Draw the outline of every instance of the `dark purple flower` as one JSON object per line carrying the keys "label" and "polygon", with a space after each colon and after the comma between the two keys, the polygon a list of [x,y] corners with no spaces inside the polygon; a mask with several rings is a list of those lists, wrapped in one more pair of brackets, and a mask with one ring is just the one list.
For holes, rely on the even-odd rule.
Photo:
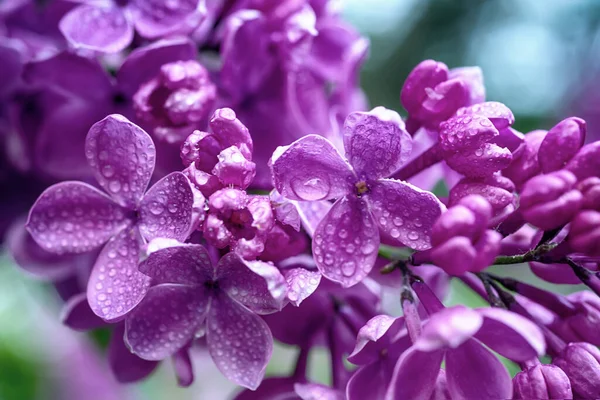
{"label": "dark purple flower", "polygon": [[148,289],[150,279],[137,271],[137,265],[142,238],[149,240],[158,237],[174,238],[182,241],[187,238],[193,225],[192,212],[194,197],[187,178],[179,172],[174,172],[159,181],[146,192],[155,165],[155,147],[147,133],[121,115],[111,115],[92,126],[86,139],[85,155],[97,181],[108,195],[89,185],[81,182],[63,182],[50,187],[38,199],[30,211],[27,227],[32,236],[43,249],[59,254],[85,252],[106,244],[97,259],[88,284],[88,299],[94,312],[106,320],[114,320],[123,316],[139,303]]}
{"label": "dark purple flower", "polygon": [[143,84],[133,96],[134,106],[137,117],[153,128],[154,137],[171,143],[180,143],[194,130],[200,128],[201,122],[206,120],[214,105],[216,96],[216,87],[211,81],[207,70],[195,60],[189,60],[165,64],[161,66],[159,74]]}
{"label": "dark purple flower", "polygon": [[538,364],[527,368],[520,372],[513,378],[514,396],[515,399],[572,399],[573,395],[569,379],[565,373],[558,367],[554,365],[546,365]]}
{"label": "dark purple flower", "polygon": [[515,361],[525,361],[543,354],[545,349],[545,342],[542,334],[535,324],[516,314],[502,309],[486,308],[473,310],[462,306],[456,306],[436,313],[430,317],[417,341],[401,356],[396,365],[393,378],[388,393],[388,398],[419,398],[428,399],[435,388],[441,362],[445,360],[446,377],[448,390],[452,398],[487,399],[512,398],[512,385],[510,377],[504,366],[487,347],[504,356]]}
{"label": "dark purple flower", "polygon": [[573,393],[575,398],[592,399],[600,397],[600,350],[596,347],[588,343],[582,342],[576,343],[569,343],[562,352],[559,357],[553,359],[553,364],[561,368],[566,374],[570,381]]}
{"label": "dark purple flower", "polygon": [[581,207],[583,200],[583,196],[575,187],[577,179],[569,170],[560,170],[546,175],[535,176],[526,182],[521,192],[520,201],[520,211],[524,219],[528,222],[542,229],[547,230],[553,229],[561,226],[569,222],[575,215]]}
{"label": "dark purple flower", "polygon": [[430,230],[433,223],[442,212],[443,206],[435,196],[404,182],[384,178],[400,167],[410,152],[410,138],[398,114],[384,108],[377,108],[367,113],[354,113],[349,115],[344,126],[344,145],[348,161],[344,159],[328,140],[315,135],[309,135],[286,147],[280,148],[273,154],[272,163],[273,177],[276,188],[283,196],[292,200],[307,201],[338,199],[316,229],[313,242],[313,252],[318,267],[325,276],[348,287],[360,282],[371,270],[376,259],[381,234],[386,242],[422,250],[430,247]]}
{"label": "dark purple flower", "polygon": [[181,244],[160,240],[149,244],[150,255],[139,267],[140,271],[151,278],[153,284],[144,299],[126,319],[126,344],[136,355],[148,360],[161,360],[175,353],[193,339],[198,332],[205,331],[209,351],[216,365],[225,376],[239,385],[254,389],[259,385],[272,352],[272,335],[266,323],[254,313],[265,314],[280,310],[286,295],[286,285],[283,277],[274,266],[260,261],[246,262],[234,253],[229,253],[220,259],[219,264],[214,267],[204,246],[192,244]]}
{"label": "dark purple flower", "polygon": [[440,216],[433,226],[431,237],[433,247],[431,251],[431,258],[434,263],[452,275],[461,275],[467,271],[478,272],[486,268],[493,263],[495,257],[499,254],[502,235],[493,230],[487,229],[491,216],[492,208],[484,198],[478,195],[470,195],[461,199],[458,203]]}
{"label": "dark purple flower", "polygon": [[132,42],[134,35],[134,29],[143,37],[150,39],[156,39],[179,33],[188,33],[200,24],[205,14],[204,0],[178,0],[169,2],[153,0],[129,0],[125,1],[111,0],[100,0],[92,2],[85,2],[67,13],[61,20],[59,26],[62,33],[73,47],[108,53],[114,53],[123,50]]}

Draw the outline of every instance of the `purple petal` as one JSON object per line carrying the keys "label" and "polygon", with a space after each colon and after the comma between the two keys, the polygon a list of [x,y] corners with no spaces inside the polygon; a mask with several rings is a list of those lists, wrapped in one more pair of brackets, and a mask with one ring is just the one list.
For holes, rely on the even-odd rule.
{"label": "purple petal", "polygon": [[562,169],[567,163],[578,151],[583,146],[586,133],[586,122],[580,118],[571,117],[561,121],[551,129],[547,133],[539,148],[538,159],[543,172],[546,173]]}
{"label": "purple petal", "polygon": [[139,271],[152,278],[153,282],[157,284],[169,283],[196,286],[200,286],[205,282],[213,279],[213,268],[207,251],[202,245],[196,244],[177,244],[172,241],[163,241],[167,246],[163,248],[157,248],[157,245],[163,242],[161,239],[156,239],[148,244],[149,257],[139,265]]}
{"label": "purple petal", "polygon": [[163,178],[151,187],[144,196],[139,207],[140,219],[138,225],[141,233],[147,241],[156,238],[172,238],[183,242],[189,235],[192,222],[192,209],[194,198],[188,179],[180,172],[173,172]]}
{"label": "purple petal", "polygon": [[272,353],[273,339],[268,326],[262,319],[223,293],[222,293],[212,299],[207,322],[207,342],[210,354],[218,369],[229,379],[235,383],[253,390],[259,386]]}
{"label": "purple petal", "polygon": [[454,170],[468,177],[484,177],[492,174],[509,166],[512,160],[512,154],[509,150],[492,143],[485,143],[479,149],[473,150],[466,150],[450,155],[446,158],[447,165]]}
{"label": "purple petal", "polygon": [[294,202],[297,208],[304,228],[311,237],[313,237],[318,224],[323,220],[333,205],[327,201],[312,201],[310,202]]}
{"label": "purple petal", "polygon": [[432,315],[424,327],[421,335],[415,343],[414,347],[422,351],[432,351],[449,348],[457,348],[471,338],[482,327],[483,319],[479,313],[474,310],[461,306],[455,306],[455,307],[444,309]]}
{"label": "purple petal", "polygon": [[424,352],[412,347],[401,356],[394,369],[392,380],[387,393],[386,400],[404,399],[419,400],[429,400],[432,393],[435,387],[435,383],[440,370],[441,364],[444,357],[444,351],[438,351]]}
{"label": "purple petal", "polygon": [[523,362],[539,356],[543,355],[545,351],[545,342],[543,334],[537,326],[528,319],[509,311],[496,308],[481,308],[476,311],[483,316],[483,324],[475,336],[479,340],[498,353],[512,360],[519,362]]}
{"label": "purple petal", "polygon": [[55,253],[82,253],[98,247],[122,229],[127,221],[124,210],[103,193],[91,186],[80,182],[62,182],[47,189],[42,193],[30,210],[27,226],[28,230],[36,242],[45,250]]}
{"label": "purple petal", "polygon": [[202,286],[190,286],[174,284],[160,284],[149,289],[144,299],[126,319],[125,325],[126,329],[125,342],[133,353],[146,360],[161,360],[176,353],[192,340],[206,318],[209,296]]}
{"label": "purple petal", "polygon": [[357,336],[356,345],[353,351],[347,359],[355,365],[363,365],[371,363],[381,357],[381,351],[388,348],[391,342],[404,326],[404,318],[396,318],[383,314],[371,318],[359,331]]}
{"label": "purple petal", "polygon": [[346,390],[347,400],[379,399],[384,399],[387,390],[387,386],[391,379],[395,360],[385,358],[378,362],[366,365],[358,369],[353,375],[348,382]]}
{"label": "purple petal", "polygon": [[429,192],[420,189],[405,182],[388,179],[382,179],[373,184],[369,196],[373,216],[378,225],[384,239],[395,245],[403,245],[418,250],[425,250],[431,248],[431,232],[433,225],[445,208],[436,196]]}
{"label": "purple petal", "polygon": [[421,105],[427,98],[431,90],[440,83],[446,81],[448,77],[448,67],[443,63],[432,60],[425,60],[416,66],[411,72],[405,81],[400,95],[402,104],[410,114],[416,114],[420,111]]}
{"label": "purple petal", "polygon": [[367,201],[353,196],[345,196],[335,202],[332,208],[316,229],[312,246],[313,253],[317,266],[323,275],[329,279],[340,283],[345,287],[350,287],[360,282],[369,274],[375,262],[379,246],[379,232],[368,209]]}
{"label": "purple petal", "polygon": [[300,267],[296,268],[292,268],[283,270],[282,273],[286,281],[288,290],[287,295],[288,300],[297,307],[300,306],[301,302],[312,294],[317,288],[321,279],[321,274],[317,270],[313,271]]}
{"label": "purple petal", "polygon": [[592,176],[597,176],[600,169],[600,140],[586,145],[581,148],[574,157],[570,160],[565,168],[575,174],[580,181]]}
{"label": "purple petal", "polygon": [[135,27],[139,34],[146,38],[153,39],[175,33],[188,33],[198,26],[204,18],[206,13],[204,3],[199,0],[179,0],[176,2],[167,2],[160,0],[133,0],[128,4],[134,18]]}
{"label": "purple petal", "polygon": [[110,343],[108,351],[108,359],[110,367],[117,380],[122,383],[129,383],[141,380],[148,376],[158,366],[158,362],[145,360],[132,353],[126,346],[124,342],[124,324],[120,324],[115,327]]}
{"label": "purple petal", "polygon": [[193,383],[194,379],[194,374],[192,362],[190,355],[189,349],[183,348],[176,353],[172,356],[173,364],[177,378],[179,386],[184,387],[189,387]]}
{"label": "purple petal", "polygon": [[138,271],[139,248],[141,239],[135,228],[127,228],[110,240],[102,250],[97,259],[89,279],[87,289],[87,295],[90,306],[95,314],[107,321],[117,320],[135,307],[143,298],[147,291],[150,284],[150,278]]}
{"label": "purple petal", "polygon": [[91,309],[88,302],[86,293],[81,293],[70,298],[65,304],[61,312],[61,320],[63,324],[71,328],[71,329],[85,331],[94,329],[106,326],[106,322],[97,316]]}
{"label": "purple petal", "polygon": [[92,126],[86,138],[85,154],[89,164],[92,168],[97,181],[111,196],[119,204],[133,209],[137,207],[147,187],[154,170],[156,153],[155,147],[150,137],[145,131],[122,116],[117,114],[112,114]]}
{"label": "purple petal", "polygon": [[376,179],[388,176],[397,170],[407,161],[412,149],[412,138],[405,128],[405,124],[397,113],[382,107],[378,107],[369,112],[354,112],[347,117],[344,123],[343,138],[347,158],[361,179]]}
{"label": "purple petal", "polygon": [[134,34],[133,27],[126,17],[121,8],[117,7],[99,7],[85,4],[77,7],[66,14],[61,20],[59,24],[60,30],[73,47],[108,53],[115,53],[124,49],[131,43]]}
{"label": "purple petal", "polygon": [[271,378],[264,379],[256,391],[246,389],[239,393],[237,395],[233,400],[297,400],[294,390],[294,383],[297,381],[292,377],[269,377]]}
{"label": "purple petal", "polygon": [[136,92],[141,85],[158,75],[162,65],[177,61],[184,61],[196,59],[196,50],[194,45],[189,38],[183,37],[176,37],[158,41],[146,46],[137,48],[129,54],[117,72],[117,80],[121,89],[126,93],[131,96]]}
{"label": "purple petal", "polygon": [[303,400],[344,400],[345,398],[343,393],[337,390],[327,386],[321,384],[313,383],[307,383],[303,384],[299,383],[294,384],[295,393]]}
{"label": "purple petal", "polygon": [[532,272],[538,277],[548,282],[559,284],[580,284],[580,279],[576,276],[571,267],[566,264],[556,264],[558,263],[547,264],[536,262],[530,262],[529,266]]}
{"label": "purple petal", "polygon": [[452,398],[463,399],[478,399],[482,400],[493,399],[512,399],[512,383],[511,378],[506,369],[496,356],[475,340],[468,340],[459,347],[446,353],[446,372],[448,387]]}
{"label": "purple petal", "polygon": [[356,180],[350,166],[328,140],[320,136],[314,135],[308,135],[285,147],[279,147],[275,152],[271,160],[274,184],[278,191],[285,197],[292,200],[304,200],[308,201],[325,200],[339,198],[353,190],[353,184]]}
{"label": "purple petal", "polygon": [[524,142],[521,150],[513,154],[513,160],[509,166],[502,171],[503,175],[511,179],[518,189],[520,189],[523,183],[532,177],[540,173],[541,169],[538,159],[538,154],[539,148],[547,132],[540,129],[529,133],[524,136]]}
{"label": "purple petal", "polygon": [[457,110],[456,116],[467,115],[475,115],[489,119],[496,129],[500,130],[510,127],[514,122],[515,118],[511,110],[507,106],[502,103],[491,101],[477,104]]}
{"label": "purple petal", "polygon": [[219,287],[235,300],[247,307],[255,313],[266,314],[281,310],[287,291],[286,281],[277,268],[271,264],[260,261],[245,261],[235,253],[231,252],[221,258],[217,267],[216,275],[219,282]]}

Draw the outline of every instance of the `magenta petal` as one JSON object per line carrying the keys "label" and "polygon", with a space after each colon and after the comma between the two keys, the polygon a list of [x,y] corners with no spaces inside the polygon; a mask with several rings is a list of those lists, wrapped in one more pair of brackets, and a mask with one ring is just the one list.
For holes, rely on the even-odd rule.
{"label": "magenta petal", "polygon": [[295,392],[300,398],[302,400],[345,400],[344,394],[341,392],[328,386],[322,384],[312,383],[296,383],[294,386]]}
{"label": "magenta petal", "polygon": [[415,343],[414,347],[422,351],[433,351],[448,348],[457,348],[468,340],[479,330],[483,323],[483,319],[478,312],[464,306],[456,306],[451,308],[447,308],[440,311],[431,316],[422,331],[421,335]]}
{"label": "magenta petal", "polygon": [[364,365],[373,362],[379,358],[382,350],[388,348],[391,342],[404,326],[404,318],[396,318],[383,314],[371,318],[359,331],[357,336],[356,345],[353,351],[347,359],[352,363],[358,365]]}
{"label": "magenta petal", "polygon": [[312,201],[310,202],[295,202],[302,224],[309,236],[313,237],[316,229],[318,225],[324,218],[333,205],[327,201]]}
{"label": "magenta petal", "polygon": [[140,35],[146,38],[153,39],[163,36],[176,33],[188,33],[198,26],[205,16],[207,8],[199,6],[205,4],[199,0],[181,0],[174,3],[166,2],[162,0],[132,0],[129,7],[132,12],[136,29]]}
{"label": "magenta petal", "polygon": [[346,392],[347,400],[380,399],[384,399],[387,390],[387,386],[391,379],[395,360],[390,360],[389,358],[385,358],[380,361],[359,368],[353,375],[348,382]]}
{"label": "magenta petal", "polygon": [[374,218],[384,239],[396,245],[407,246],[416,250],[425,250],[431,248],[431,231],[434,224],[445,208],[436,196],[429,192],[420,189],[405,182],[388,179],[382,179],[373,184],[368,198]]}
{"label": "magenta petal", "polygon": [[596,141],[588,144],[582,147],[568,163],[565,168],[565,169],[569,170],[575,174],[579,181],[581,181],[591,176],[598,176],[598,171],[600,171],[600,141]]}
{"label": "magenta petal", "polygon": [[430,352],[420,351],[413,347],[406,351],[399,359],[394,369],[392,380],[387,393],[386,400],[406,399],[417,400],[429,400],[432,393],[435,387],[435,383],[440,370],[441,364],[444,357],[444,351],[432,351]]}
{"label": "magenta petal", "polygon": [[353,286],[363,280],[372,269],[376,259],[380,242],[378,229],[369,211],[366,201],[353,196],[346,196],[336,201],[332,208],[316,229],[312,246],[313,253],[317,266],[323,275],[329,279],[340,283],[345,287]]}
{"label": "magenta petal", "polygon": [[126,48],[132,41],[134,32],[133,27],[126,17],[121,8],[117,7],[99,7],[85,4],[77,7],[66,14],[61,20],[59,24],[59,28],[70,44],[76,48],[81,48],[108,53],[116,53]]}
{"label": "magenta petal", "polygon": [[387,176],[399,169],[401,165],[407,161],[412,149],[412,138],[405,128],[405,124],[397,113],[382,107],[377,107],[369,112],[354,112],[347,117],[344,123],[343,137],[346,156],[356,172],[361,178],[376,179]]}
{"label": "magenta petal", "polygon": [[229,379],[235,383],[253,390],[258,387],[264,375],[266,367],[271,357],[273,344],[273,339],[268,326],[262,319],[223,293],[213,297],[208,316],[207,325],[207,342],[210,354],[218,369]]}
{"label": "magenta petal", "polygon": [[194,379],[194,374],[192,362],[191,357],[190,359],[189,349],[184,347],[172,356],[173,364],[175,372],[179,386],[184,387],[188,387],[193,383]]}
{"label": "magenta petal", "polygon": [[88,302],[86,293],[81,293],[70,298],[65,304],[61,312],[61,320],[63,324],[71,328],[71,329],[84,331],[94,329],[105,326],[106,322],[97,316],[91,309]]}
{"label": "magenta petal", "polygon": [[94,171],[94,175],[98,182],[111,196],[120,205],[135,209],[138,205],[147,187],[154,170],[156,150],[151,138],[145,131],[122,116],[117,114],[112,114],[92,126],[89,131],[86,140],[85,153],[89,164]]}
{"label": "magenta petal", "polygon": [[[288,290],[287,295],[288,300],[297,307],[316,290],[321,280],[321,274],[316,270],[310,270],[300,267],[298,268],[292,268],[283,270],[282,273],[286,281]],[[311,257],[307,255],[300,255],[302,256]]]}
{"label": "magenta petal", "polygon": [[154,361],[150,361],[142,359],[131,352],[126,346],[124,342],[124,324],[120,324],[115,327],[113,332],[108,351],[108,359],[111,369],[117,380],[122,383],[129,383],[138,381],[148,376],[158,366],[158,362]]}
{"label": "magenta petal", "polygon": [[[148,244],[149,257],[139,265],[139,271],[152,278],[153,282],[157,284],[169,283],[198,286],[207,281],[213,279],[213,269],[209,255],[207,251],[202,245],[194,244],[185,244],[175,243],[171,240],[166,240],[156,239]],[[168,247],[161,248],[163,243]]]}
{"label": "magenta petal", "polygon": [[528,319],[509,311],[496,308],[481,308],[476,311],[483,316],[483,324],[480,329],[474,336],[493,350],[506,357],[517,362],[523,362],[535,358],[544,354],[545,350],[545,342],[543,334],[537,326]]}
{"label": "magenta petal", "polygon": [[146,360],[161,360],[174,354],[186,345],[200,328],[206,317],[209,298],[203,287],[198,287],[174,284],[162,284],[149,289],[144,299],[126,319],[126,343],[133,353]]}
{"label": "magenta petal", "polygon": [[538,154],[538,160],[543,172],[546,173],[562,169],[567,163],[578,151],[583,146],[586,133],[586,122],[580,118],[571,117],[563,120],[548,131],[540,146]]}
{"label": "magenta petal", "polygon": [[126,222],[125,211],[103,193],[91,186],[80,182],[62,182],[47,189],[42,193],[30,210],[27,228],[34,239],[44,250],[55,253],[82,253],[98,247],[122,229]]}
{"label": "magenta petal", "polygon": [[289,146],[277,148],[271,160],[274,184],[278,191],[285,197],[292,200],[304,200],[308,201],[325,200],[339,198],[353,190],[353,184],[356,180],[350,166],[328,140],[320,136],[314,135],[308,135],[296,141]]}
{"label": "magenta petal", "polygon": [[172,238],[183,242],[189,235],[192,222],[192,209],[194,198],[188,179],[180,172],[173,172],[163,178],[151,187],[144,196],[139,207],[140,220],[138,225],[141,233],[147,241],[156,238]]}
{"label": "magenta petal", "polygon": [[475,340],[469,340],[456,349],[450,350],[446,353],[446,372],[448,387],[452,398],[463,399],[495,400],[512,398],[512,383],[511,378],[506,369],[496,356]]}
{"label": "magenta petal", "polygon": [[281,310],[286,296],[287,288],[286,281],[277,268],[271,264],[260,261],[245,261],[235,253],[231,252],[221,258],[217,268],[216,275],[221,289],[234,299],[256,313],[265,314]]}
{"label": "magenta petal", "polygon": [[128,228],[121,232],[107,243],[99,255],[93,268],[88,282],[87,291],[88,302],[95,314],[107,321],[117,320],[135,307],[143,298],[147,291],[150,284],[150,278],[138,271],[139,248],[141,239],[135,228]]}

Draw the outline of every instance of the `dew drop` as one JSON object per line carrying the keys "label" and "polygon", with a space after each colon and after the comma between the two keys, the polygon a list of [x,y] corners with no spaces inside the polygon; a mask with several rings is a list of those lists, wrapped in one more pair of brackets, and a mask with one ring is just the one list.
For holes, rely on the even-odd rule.
{"label": "dew drop", "polygon": [[346,276],[351,276],[355,273],[356,267],[356,265],[354,261],[346,261],[341,265],[342,273]]}

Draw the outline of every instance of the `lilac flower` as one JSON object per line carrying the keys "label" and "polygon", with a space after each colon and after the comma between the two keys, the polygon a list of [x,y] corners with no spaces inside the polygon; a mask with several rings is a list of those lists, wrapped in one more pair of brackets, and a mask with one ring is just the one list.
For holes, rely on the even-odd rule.
{"label": "lilac flower", "polygon": [[583,198],[582,209],[595,209],[600,212],[600,177],[589,177],[578,183],[577,188],[582,194]]}
{"label": "lilac flower", "polygon": [[[204,246],[192,244],[178,244],[161,241],[150,243],[150,255],[139,267],[141,272],[152,278],[153,285],[144,299],[126,319],[126,343],[133,352],[144,359],[159,360],[173,354],[195,338],[196,333],[205,330],[209,351],[219,370],[227,377],[238,384],[253,389],[259,385],[272,352],[272,336],[267,324],[254,313],[264,314],[279,311],[286,294],[286,285],[284,279],[275,267],[263,262],[245,262],[232,252],[222,257],[217,266],[212,265]],[[166,243],[174,246],[163,247]]]}
{"label": "lilac flower", "polygon": [[310,135],[298,140],[289,146],[278,149],[272,159],[273,178],[276,188],[283,196],[292,200],[307,201],[338,199],[316,229],[313,242],[313,252],[318,267],[325,276],[347,287],[360,282],[370,271],[376,259],[381,234],[386,242],[422,250],[430,247],[430,230],[433,223],[442,212],[443,206],[435,196],[403,182],[383,178],[396,170],[406,159],[410,151],[410,137],[404,129],[404,125],[398,114],[383,108],[377,108],[370,112],[349,114],[344,126],[344,144],[348,161],[344,160],[329,141],[318,136]]}
{"label": "lilac flower", "polygon": [[495,172],[508,167],[512,160],[512,154],[509,146],[514,146],[520,139],[515,137],[515,133],[507,128],[514,122],[514,117],[511,111],[501,103],[488,102],[458,110],[455,116],[440,124],[440,134],[439,141],[444,159],[452,169],[469,177],[483,177],[491,175]]}
{"label": "lilac flower", "polygon": [[523,145],[520,151],[513,154],[513,159],[509,166],[502,170],[502,175],[508,177],[514,184],[520,190],[525,182],[541,172],[541,167],[538,158],[538,154],[540,146],[546,135],[546,131],[540,130],[535,130],[525,135]]}
{"label": "lilac flower", "polygon": [[502,355],[515,361],[525,361],[543,354],[545,349],[545,343],[542,333],[532,322],[514,313],[500,309],[487,308],[472,310],[460,305],[434,313],[425,325],[421,335],[413,345],[403,353],[396,365],[393,378],[386,398],[428,398],[434,389],[441,363],[445,359],[447,385],[451,398],[470,398],[485,399],[512,398],[512,385],[510,377],[504,366],[483,344]]}
{"label": "lilac flower", "polygon": [[513,378],[514,394],[514,399],[572,399],[573,395],[571,389],[571,385],[567,376],[560,368],[554,365],[546,365],[538,364],[527,368],[520,372]]}
{"label": "lilac flower", "polygon": [[600,175],[600,141],[594,142],[584,146],[570,159],[565,168],[573,173],[579,180],[583,180],[589,177]]}
{"label": "lilac flower", "polygon": [[86,157],[97,181],[108,195],[85,183],[72,181],[57,184],[47,189],[38,199],[30,211],[27,227],[32,236],[43,249],[59,254],[85,252],[107,243],[99,255],[88,283],[88,299],[93,311],[107,321],[118,319],[136,306],[148,289],[150,279],[137,271],[139,248],[142,238],[149,240],[156,237],[167,237],[184,241],[189,234],[193,223],[192,218],[193,194],[188,181],[182,173],[175,172],[160,180],[144,194],[154,169],[155,149],[151,139],[146,132],[120,115],[110,115],[90,128],[86,141]]}
{"label": "lilac flower", "polygon": [[491,216],[492,208],[484,198],[478,195],[470,195],[461,199],[456,206],[452,207],[437,220],[433,227],[431,237],[433,247],[431,251],[431,258],[435,264],[439,266],[451,275],[460,275],[468,271],[478,272],[486,268],[493,263],[495,257],[499,254],[502,237],[498,232],[487,229]]}
{"label": "lilac flower", "polygon": [[581,207],[583,200],[581,192],[574,188],[578,178],[567,170],[561,170],[544,175],[540,175],[533,178],[526,182],[521,192],[520,203],[520,211],[526,221],[542,229],[547,230],[553,229],[568,223],[575,215]]}
{"label": "lilac flower", "polygon": [[577,214],[571,222],[569,236],[568,238],[569,244],[574,251],[583,253],[593,257],[596,256],[600,256],[600,246],[597,245],[600,243],[600,211],[588,210],[584,210]]}
{"label": "lilac flower", "polygon": [[115,0],[99,0],[97,1],[84,1],[64,16],[59,23],[60,30],[73,47],[108,53],[116,53],[126,48],[132,42],[134,35],[134,28],[142,36],[149,39],[156,39],[179,33],[191,32],[202,20],[205,14],[204,1],[200,0],[181,0],[174,2],[163,2],[134,0],[123,2]]}
{"label": "lilac flower", "polygon": [[571,117],[563,120],[548,131],[540,145],[538,158],[542,171],[546,173],[562,169],[584,144],[586,132],[586,124],[584,120],[575,117]]}
{"label": "lilac flower", "polygon": [[558,358],[553,359],[553,363],[564,371],[569,378],[573,392],[575,398],[582,398],[587,399],[598,398],[600,395],[600,352],[597,347],[584,342],[578,343],[569,343]]}
{"label": "lilac flower", "polygon": [[189,60],[165,64],[161,66],[159,74],[143,84],[133,97],[137,117],[154,128],[154,137],[172,143],[180,143],[194,130],[200,128],[200,123],[207,118],[213,107],[216,95],[216,87],[210,80],[207,70],[196,61]]}

